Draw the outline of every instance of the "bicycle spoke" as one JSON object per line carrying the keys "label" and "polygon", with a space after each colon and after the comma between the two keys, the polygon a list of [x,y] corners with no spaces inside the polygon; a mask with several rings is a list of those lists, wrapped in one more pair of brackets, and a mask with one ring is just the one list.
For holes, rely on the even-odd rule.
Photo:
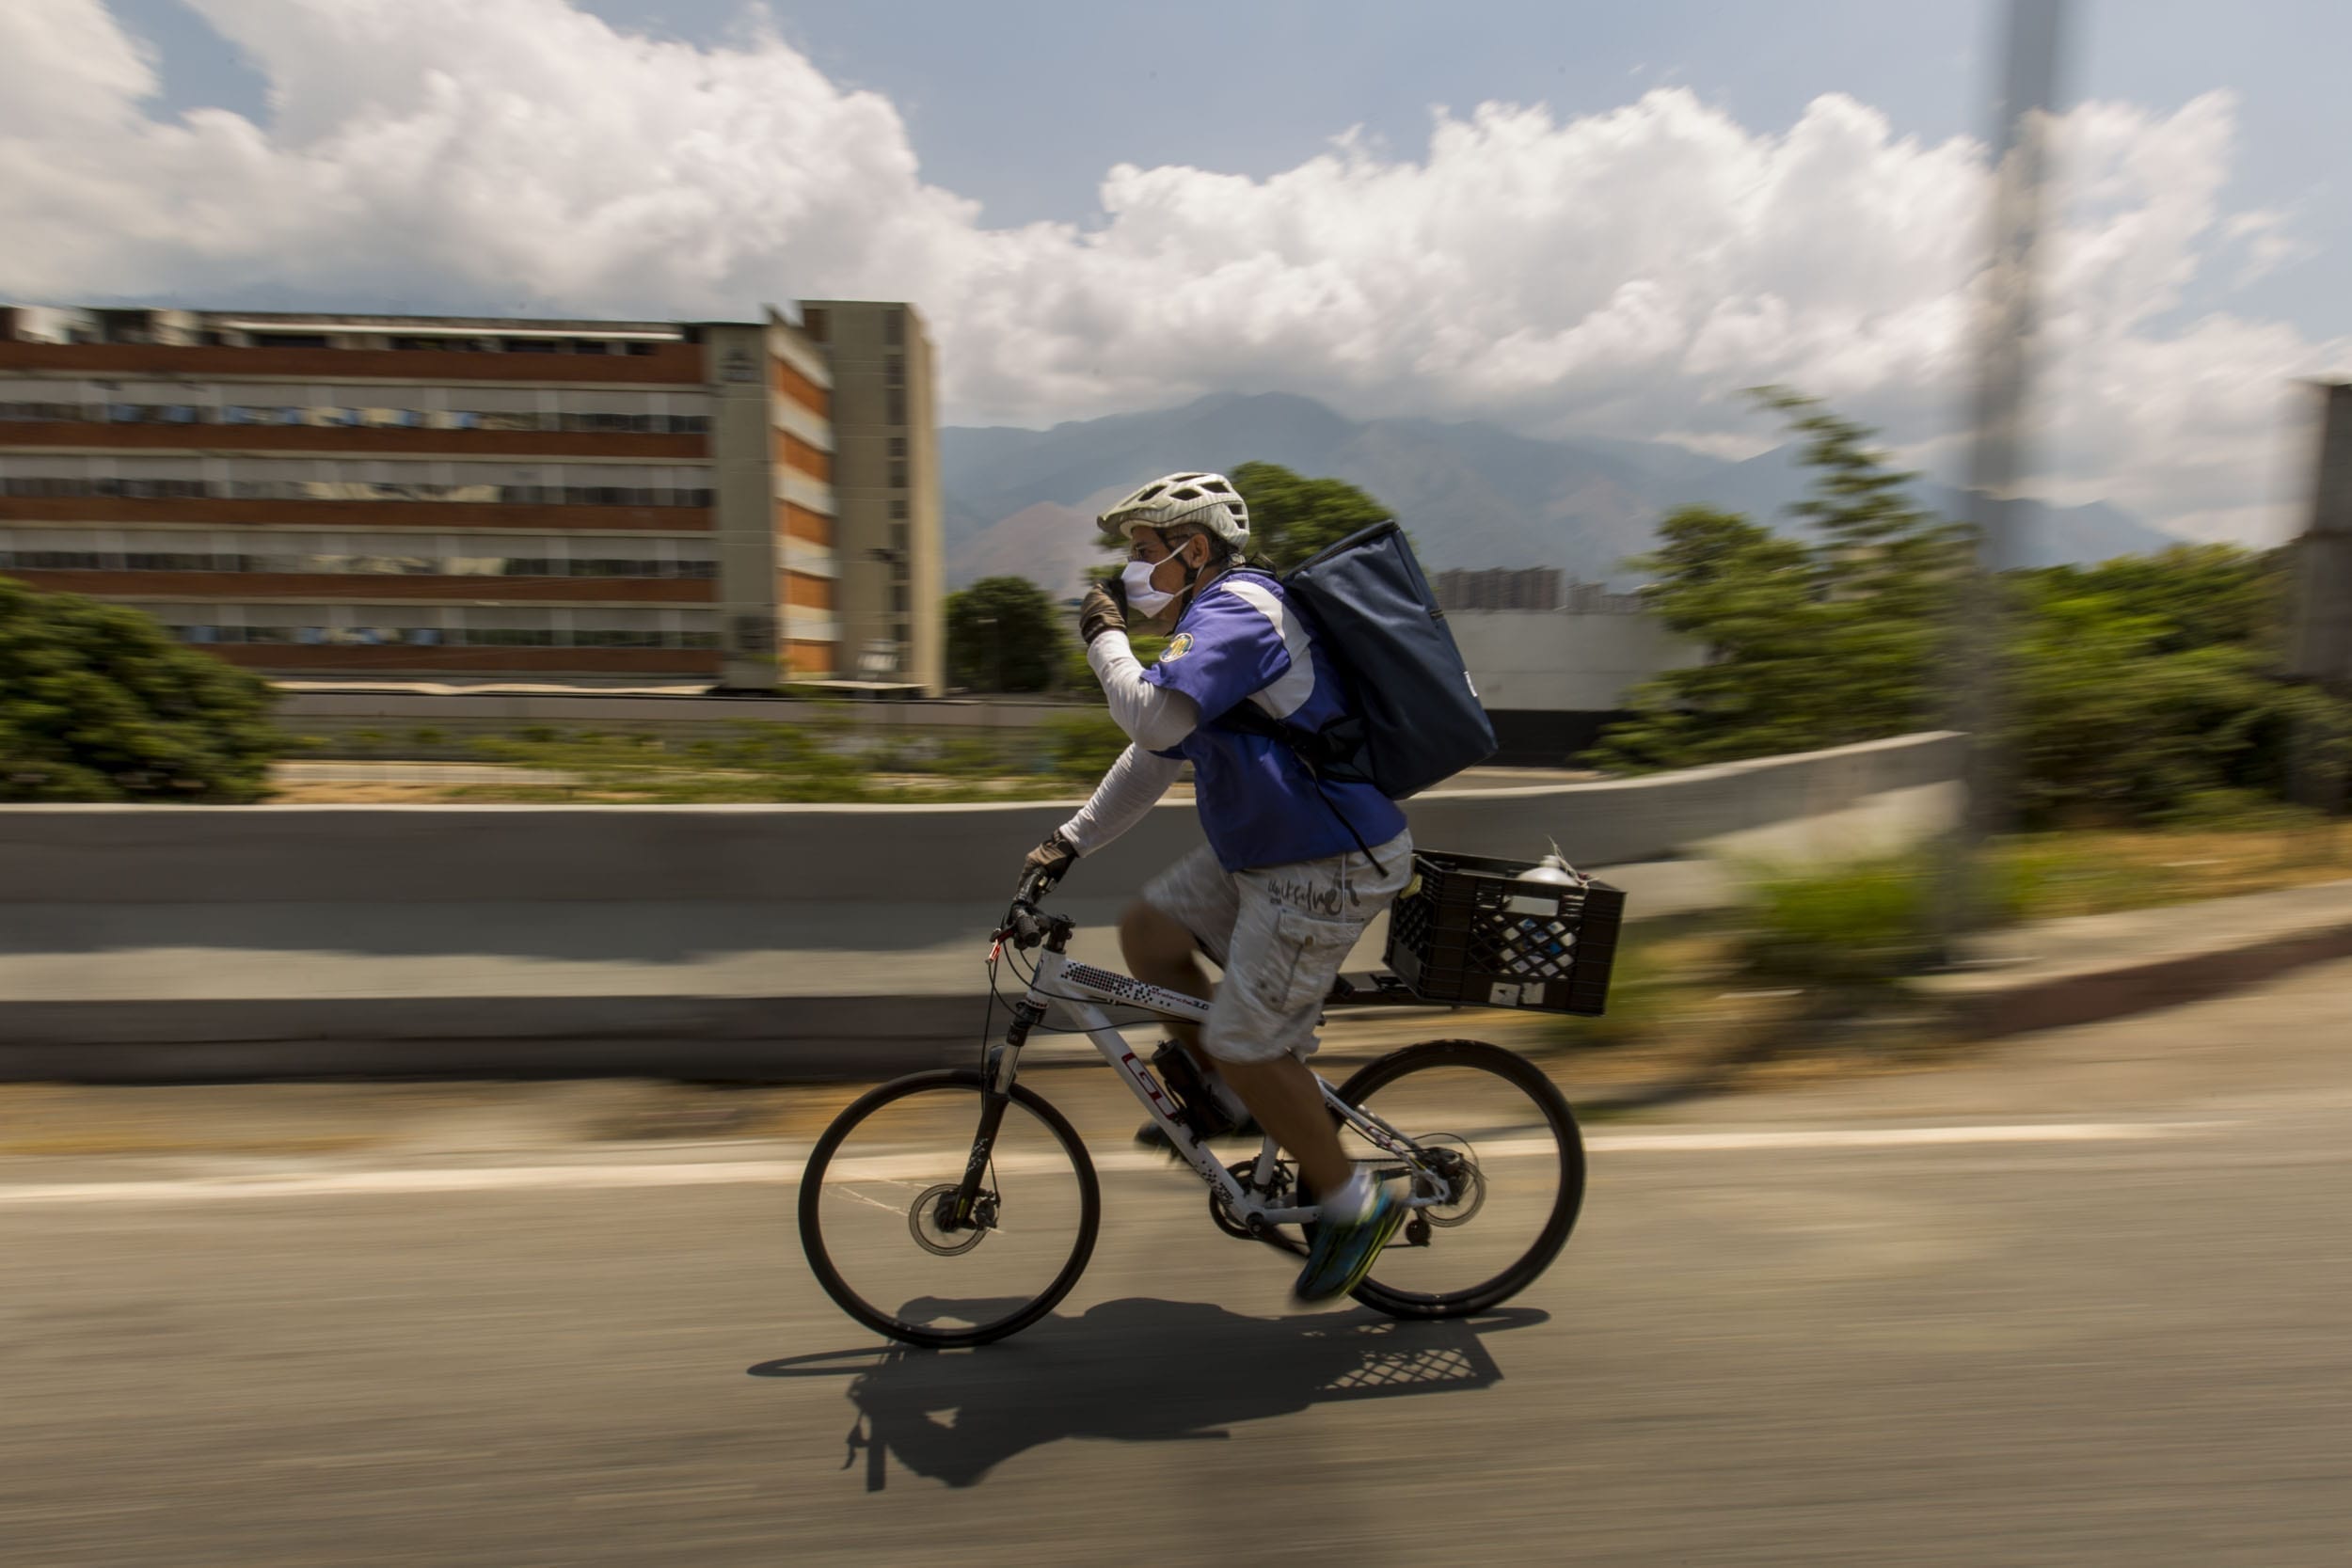
{"label": "bicycle spoke", "polygon": [[853,1316],[889,1334],[919,1343],[974,1343],[1008,1331],[1065,1292],[1090,1251],[1098,1210],[1091,1170],[1068,1126],[1025,1089],[1005,1105],[990,1157],[965,1208],[963,1184],[984,1101],[977,1074],[943,1071],[884,1086],[846,1110],[814,1149],[801,1196],[802,1237],[822,1285]]}
{"label": "bicycle spoke", "polygon": [[1565,1240],[1581,1195],[1583,1159],[1573,1118],[1541,1073],[1508,1052],[1472,1042],[1436,1042],[1398,1053],[1358,1073],[1347,1092],[1362,1114],[1411,1140],[1415,1157],[1400,1161],[1352,1123],[1342,1130],[1343,1148],[1422,1200],[1376,1262],[1359,1298],[1384,1310],[1426,1317],[1483,1308],[1520,1290],[1547,1266]]}

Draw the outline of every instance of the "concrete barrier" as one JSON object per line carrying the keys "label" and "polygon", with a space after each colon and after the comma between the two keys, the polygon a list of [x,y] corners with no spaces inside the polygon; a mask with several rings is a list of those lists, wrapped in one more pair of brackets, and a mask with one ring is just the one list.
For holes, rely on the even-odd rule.
{"label": "concrete barrier", "polygon": [[288,731],[322,741],[321,755],[473,758],[473,743],[485,737],[517,737],[534,731],[647,736],[677,741],[719,737],[743,724],[803,725],[820,721],[839,722],[848,737],[868,741],[982,732],[1007,736],[1102,714],[1101,699],[1052,701],[1003,697],[828,702],[747,695],[710,697],[690,688],[657,693],[612,689],[406,689],[396,687],[295,688],[283,694],[277,719]]}
{"label": "concrete barrier", "polygon": [[[1068,816],[1071,801],[943,805],[440,806],[174,807],[58,805],[0,806],[0,899],[15,904],[462,903],[469,900],[984,904],[1004,897],[1023,854]],[[1656,859],[1694,843],[1777,822],[1825,815],[1874,795],[1952,779],[1960,756],[1956,737],[1936,734],[1639,778],[1513,789],[1429,793],[1407,805],[1420,844],[1498,857],[1540,855],[1549,840],[1579,865]],[[1089,883],[1132,886],[1200,841],[1192,804],[1169,801],[1087,866]]]}
{"label": "concrete barrier", "polygon": [[[941,806],[354,806],[258,808],[28,806],[0,808],[0,1076],[133,1079],[416,1073],[859,1077],[970,1055],[987,997],[977,957],[1026,851],[1069,814],[1064,802]],[[1932,735],[1632,780],[1427,795],[1407,807],[1420,844],[1501,857],[1540,854],[1549,840],[1585,866],[1653,860],[1690,847],[1941,794],[1961,761],[1957,737]],[[1200,838],[1191,804],[1171,802],[1071,876],[1062,903],[1080,922],[1079,956],[1116,963],[1110,926],[1121,899]],[[1377,929],[1355,961],[1377,958]]]}

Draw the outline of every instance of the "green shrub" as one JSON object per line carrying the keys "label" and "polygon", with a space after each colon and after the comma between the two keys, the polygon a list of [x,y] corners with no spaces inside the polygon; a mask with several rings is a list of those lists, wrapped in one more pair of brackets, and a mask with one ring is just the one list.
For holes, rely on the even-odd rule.
{"label": "green shrub", "polygon": [[[1770,983],[1844,990],[1883,986],[1922,967],[1934,953],[1938,926],[1933,900],[1941,894],[1933,862],[1925,854],[1902,854],[1858,860],[1832,867],[1754,872],[1739,945],[1740,965],[1750,978]],[[2033,871],[2010,860],[1996,860],[1986,890],[1989,918],[1997,925],[2020,919],[2031,902]]]}
{"label": "green shrub", "polygon": [[1105,713],[1057,718],[1042,727],[1044,770],[1058,778],[1090,783],[1100,778],[1129,744],[1127,736]]}
{"label": "green shrub", "polygon": [[2289,804],[2264,791],[2237,788],[2213,788],[2189,791],[2160,816],[2160,825],[2168,829],[2197,832],[2275,832],[2314,827],[2326,821],[2325,813]]}
{"label": "green shrub", "polygon": [[276,695],[262,678],[175,641],[151,615],[77,595],[43,594],[0,578],[0,800],[243,802],[267,795],[269,764],[287,746],[269,720]]}

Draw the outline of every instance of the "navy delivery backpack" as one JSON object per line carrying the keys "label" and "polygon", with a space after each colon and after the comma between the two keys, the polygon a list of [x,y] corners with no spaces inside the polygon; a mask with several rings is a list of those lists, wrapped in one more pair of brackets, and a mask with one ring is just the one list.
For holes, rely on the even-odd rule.
{"label": "navy delivery backpack", "polygon": [[1339,670],[1357,716],[1305,734],[1244,702],[1220,720],[1227,725],[1283,740],[1319,779],[1371,783],[1391,800],[1404,800],[1490,757],[1498,748],[1493,730],[1451,633],[1399,524],[1391,519],[1357,532],[1279,577],[1287,603],[1304,613],[1323,656]]}

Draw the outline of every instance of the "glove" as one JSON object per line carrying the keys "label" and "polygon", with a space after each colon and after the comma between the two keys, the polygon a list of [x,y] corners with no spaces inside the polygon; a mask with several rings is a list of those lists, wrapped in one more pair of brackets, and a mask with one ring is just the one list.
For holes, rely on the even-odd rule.
{"label": "glove", "polygon": [[1079,620],[1082,641],[1089,646],[1095,639],[1108,631],[1127,631],[1124,609],[1120,596],[1103,582],[1097,581],[1090,588],[1082,601]]}
{"label": "glove", "polygon": [[1079,857],[1079,851],[1057,831],[1029,853],[1025,860],[1020,886],[1025,893],[1033,888],[1041,894],[1054,886]]}

